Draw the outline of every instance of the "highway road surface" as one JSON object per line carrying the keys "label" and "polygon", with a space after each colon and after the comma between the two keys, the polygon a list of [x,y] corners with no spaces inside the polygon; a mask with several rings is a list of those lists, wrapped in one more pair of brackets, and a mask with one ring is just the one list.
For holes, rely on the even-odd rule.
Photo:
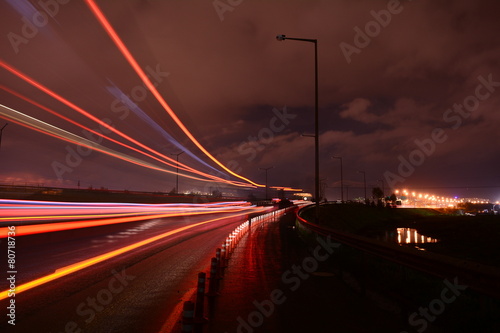
{"label": "highway road surface", "polygon": [[[169,321],[179,320],[175,315],[184,301],[191,296],[196,284],[196,274],[200,271],[207,271],[215,250],[233,229],[247,219],[248,214],[263,212],[271,208],[253,207],[245,203],[209,204],[189,207],[170,205],[137,205],[132,208],[102,206],[98,207],[70,206],[68,212],[58,205],[44,208],[37,204],[31,207],[25,202],[1,202],[0,207],[2,262],[3,275],[7,277],[1,280],[0,306],[3,314],[0,328],[1,332],[158,332]],[[13,255],[14,261],[8,262],[8,245]],[[92,227],[83,227],[79,221],[83,221]],[[15,290],[8,290],[15,285]]]}

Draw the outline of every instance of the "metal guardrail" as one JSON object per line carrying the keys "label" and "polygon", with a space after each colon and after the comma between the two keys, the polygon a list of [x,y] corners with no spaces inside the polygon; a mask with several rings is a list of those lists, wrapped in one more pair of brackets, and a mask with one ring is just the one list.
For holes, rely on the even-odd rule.
{"label": "metal guardrail", "polygon": [[500,268],[438,254],[434,253],[418,251],[395,244],[385,243],[365,237],[349,233],[339,231],[329,227],[317,225],[304,219],[300,216],[303,211],[310,208],[312,206],[307,206],[300,209],[297,213],[297,222],[303,227],[319,235],[328,236],[333,240],[343,244],[357,249],[367,253],[410,268],[444,279],[452,279],[458,276],[461,283],[467,284],[468,287],[486,295],[500,298]]}

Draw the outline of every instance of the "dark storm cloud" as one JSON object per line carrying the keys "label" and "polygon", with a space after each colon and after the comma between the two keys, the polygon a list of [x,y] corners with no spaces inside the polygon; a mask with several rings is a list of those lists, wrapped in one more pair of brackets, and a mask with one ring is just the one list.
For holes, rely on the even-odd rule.
{"label": "dark storm cloud", "polygon": [[[480,76],[500,82],[499,62],[500,50],[497,14],[500,6],[497,1],[337,1],[244,1],[219,15],[211,1],[148,1],[98,2],[123,40],[143,67],[149,66],[170,73],[157,88],[203,144],[222,161],[242,170],[245,176],[262,181],[264,177],[259,168],[274,164],[279,171],[270,171],[272,184],[298,186],[311,190],[313,140],[300,135],[313,131],[313,50],[311,44],[291,41],[276,42],[275,35],[283,33],[293,37],[318,38],[319,44],[322,173],[332,187],[337,182],[336,161],[329,158],[332,154],[344,156],[347,177],[354,183],[359,182],[358,170],[366,170],[370,182],[374,184],[387,172],[397,173],[400,155],[406,158],[418,147],[414,140],[428,140],[436,128],[446,129],[447,141],[435,145],[435,149],[415,171],[401,182],[401,186],[465,186],[500,185],[498,143],[500,88],[480,103],[470,116],[463,117],[457,129],[452,129],[458,120],[444,117],[447,111],[474,94]],[[82,2],[72,1],[59,7],[59,11],[27,44],[20,44],[17,54],[6,36],[11,32],[21,34],[22,25],[21,14],[6,2],[2,3],[1,58],[36,78],[101,117],[110,118],[117,127],[155,148],[168,145],[145,129],[137,130],[134,118],[120,119],[120,113],[112,111],[113,96],[107,88],[111,81],[127,95],[141,83]],[[51,161],[64,159],[66,145],[28,131],[16,131],[13,126],[6,132],[1,154],[9,156],[9,163],[2,165],[2,174],[6,177],[18,170],[14,151],[27,151],[27,140],[16,138],[16,132],[34,140],[46,154],[39,154],[37,167],[26,167],[26,172],[51,179]],[[104,186],[123,187],[120,180],[106,181],[115,169],[130,170],[145,188],[150,188],[157,174],[103,158],[106,162],[99,167],[99,153],[94,153],[69,175],[73,180],[92,175],[97,185],[101,174]],[[297,117],[282,130],[262,138],[263,149],[251,160],[238,148],[270,126],[274,107],[281,110],[284,106]],[[150,96],[137,104],[179,141],[192,148]],[[82,121],[81,117],[2,71],[1,83],[25,93]],[[31,107],[29,112],[72,130],[79,131]],[[498,200],[500,188],[476,193]],[[8,94],[2,93],[2,101],[17,106],[23,105]],[[341,46],[347,44],[358,50],[347,57]],[[166,175],[161,178],[173,183],[174,177]],[[44,10],[33,0],[32,5],[38,10]]]}

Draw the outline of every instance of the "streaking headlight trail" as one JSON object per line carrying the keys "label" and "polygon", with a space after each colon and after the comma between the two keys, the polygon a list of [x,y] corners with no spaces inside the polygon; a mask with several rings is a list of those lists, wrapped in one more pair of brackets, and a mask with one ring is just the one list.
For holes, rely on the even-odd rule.
{"label": "streaking headlight trail", "polygon": [[[200,226],[209,224],[226,219],[236,217],[243,216],[249,212],[240,212],[191,224],[145,239],[129,245],[107,252],[79,262],[56,269],[54,273],[49,274],[31,281],[17,286],[16,289],[16,294],[20,293],[55,280],[104,261],[108,259],[113,258],[152,243],[187,230]],[[0,300],[7,298],[10,290],[6,290],[0,293]],[[252,207],[256,211],[262,211],[267,208],[256,208]],[[248,211],[250,207],[246,207]]]}
{"label": "streaking headlight trail", "polygon": [[[16,200],[0,200],[0,238],[6,238],[6,224],[16,223],[16,234],[20,236],[32,234],[100,226],[120,223],[133,222],[149,219],[154,219],[179,216],[188,216],[219,213],[237,212],[251,208],[250,204],[245,202],[224,202],[201,204],[131,204],[109,203],[79,203],[43,202]],[[48,221],[53,223],[42,223]]]}

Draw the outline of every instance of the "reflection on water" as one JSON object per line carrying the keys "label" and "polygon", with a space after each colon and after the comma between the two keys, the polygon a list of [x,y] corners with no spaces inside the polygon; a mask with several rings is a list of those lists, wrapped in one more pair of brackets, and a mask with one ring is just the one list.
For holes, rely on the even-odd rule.
{"label": "reflection on water", "polygon": [[396,232],[392,231],[386,231],[385,234],[384,241],[391,241],[396,242],[400,244],[416,244],[431,243],[435,243],[439,241],[434,238],[423,235],[418,233],[416,229],[408,228],[396,228]]}
{"label": "reflection on water", "polygon": [[398,243],[401,244],[408,244],[431,243],[436,243],[438,240],[431,237],[425,236],[418,233],[416,229],[406,228],[397,228],[398,239]]}

